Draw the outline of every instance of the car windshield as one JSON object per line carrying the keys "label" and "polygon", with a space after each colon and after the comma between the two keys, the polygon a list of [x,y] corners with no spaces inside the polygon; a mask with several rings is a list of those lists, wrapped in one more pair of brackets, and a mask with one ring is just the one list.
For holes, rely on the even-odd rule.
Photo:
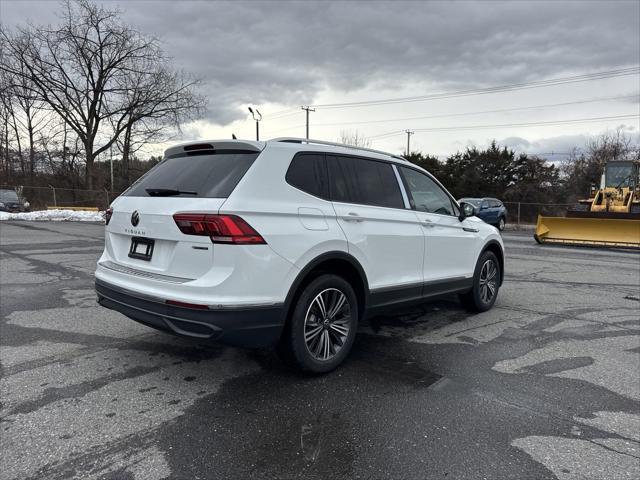
{"label": "car windshield", "polygon": [[18,197],[15,191],[11,190],[0,190],[0,201],[9,201],[16,202],[18,201]]}
{"label": "car windshield", "polygon": [[467,198],[463,198],[459,200],[459,203],[463,202],[468,203],[474,206],[475,207],[479,207],[481,202],[481,199]]}
{"label": "car windshield", "polygon": [[624,163],[612,163],[607,163],[606,170],[606,187],[628,187],[632,179],[632,163],[628,162]]}

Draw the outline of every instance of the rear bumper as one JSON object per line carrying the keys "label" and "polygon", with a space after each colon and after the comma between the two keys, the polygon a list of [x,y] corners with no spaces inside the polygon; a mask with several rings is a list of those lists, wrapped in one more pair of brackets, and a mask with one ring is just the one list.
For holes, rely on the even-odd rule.
{"label": "rear bumper", "polygon": [[148,326],[184,337],[252,348],[274,345],[280,337],[285,321],[284,305],[277,305],[227,308],[215,310],[204,310],[168,305],[162,300],[127,290],[97,279],[95,285],[98,303],[102,306],[117,311],[134,320]]}

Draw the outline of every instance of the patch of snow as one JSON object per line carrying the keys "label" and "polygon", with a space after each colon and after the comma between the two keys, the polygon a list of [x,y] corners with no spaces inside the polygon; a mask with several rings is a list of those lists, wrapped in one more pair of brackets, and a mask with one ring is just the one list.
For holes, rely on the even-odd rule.
{"label": "patch of snow", "polygon": [[40,221],[73,221],[96,222],[104,222],[104,212],[102,211],[97,212],[93,211],[77,211],[61,209],[59,210],[48,210],[16,213],[0,212],[0,221],[9,220]]}

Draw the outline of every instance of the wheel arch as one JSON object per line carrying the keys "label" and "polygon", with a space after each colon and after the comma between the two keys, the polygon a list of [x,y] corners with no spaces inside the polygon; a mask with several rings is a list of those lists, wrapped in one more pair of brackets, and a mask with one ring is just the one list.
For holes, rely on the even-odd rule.
{"label": "wheel arch", "polygon": [[352,286],[356,294],[358,301],[358,308],[359,318],[362,319],[369,302],[369,290],[367,278],[363,268],[357,260],[346,252],[338,251],[324,253],[316,257],[307,264],[298,274],[292,284],[286,297],[284,306],[285,310],[286,320],[288,323],[291,310],[295,304],[295,300],[300,294],[305,286],[315,278],[324,273],[331,273],[339,275],[347,280]]}
{"label": "wheel arch", "polygon": [[504,253],[502,245],[496,240],[491,240],[481,249],[480,256],[486,251],[490,251],[495,254],[498,259],[500,266],[500,285],[502,285],[504,280]]}

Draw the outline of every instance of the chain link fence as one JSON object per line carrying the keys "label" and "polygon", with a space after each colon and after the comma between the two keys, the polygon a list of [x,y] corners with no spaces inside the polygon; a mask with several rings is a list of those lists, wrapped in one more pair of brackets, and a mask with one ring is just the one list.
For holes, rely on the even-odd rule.
{"label": "chain link fence", "polygon": [[[18,191],[22,198],[30,203],[30,210],[44,210],[48,208],[81,207],[97,208],[104,211],[121,192],[113,192],[105,190],[96,190],[61,188],[51,186],[45,187],[0,185],[0,189],[9,189]],[[553,216],[565,216],[567,210],[572,204],[550,204],[523,202],[503,202],[508,211],[507,223],[513,225],[528,225],[535,224],[538,215]]]}
{"label": "chain link fence", "polygon": [[83,207],[96,208],[101,211],[106,209],[110,204],[121,192],[111,192],[107,190],[96,190],[80,189],[62,188],[50,186],[44,187],[26,186],[0,185],[0,190],[4,189],[15,190],[22,199],[29,202],[30,206],[30,210],[45,210],[50,208]]}
{"label": "chain link fence", "polygon": [[513,225],[531,225],[536,224],[538,215],[561,217],[565,217],[568,208],[574,204],[560,203],[541,203],[519,202],[503,202],[507,210],[507,223]]}

